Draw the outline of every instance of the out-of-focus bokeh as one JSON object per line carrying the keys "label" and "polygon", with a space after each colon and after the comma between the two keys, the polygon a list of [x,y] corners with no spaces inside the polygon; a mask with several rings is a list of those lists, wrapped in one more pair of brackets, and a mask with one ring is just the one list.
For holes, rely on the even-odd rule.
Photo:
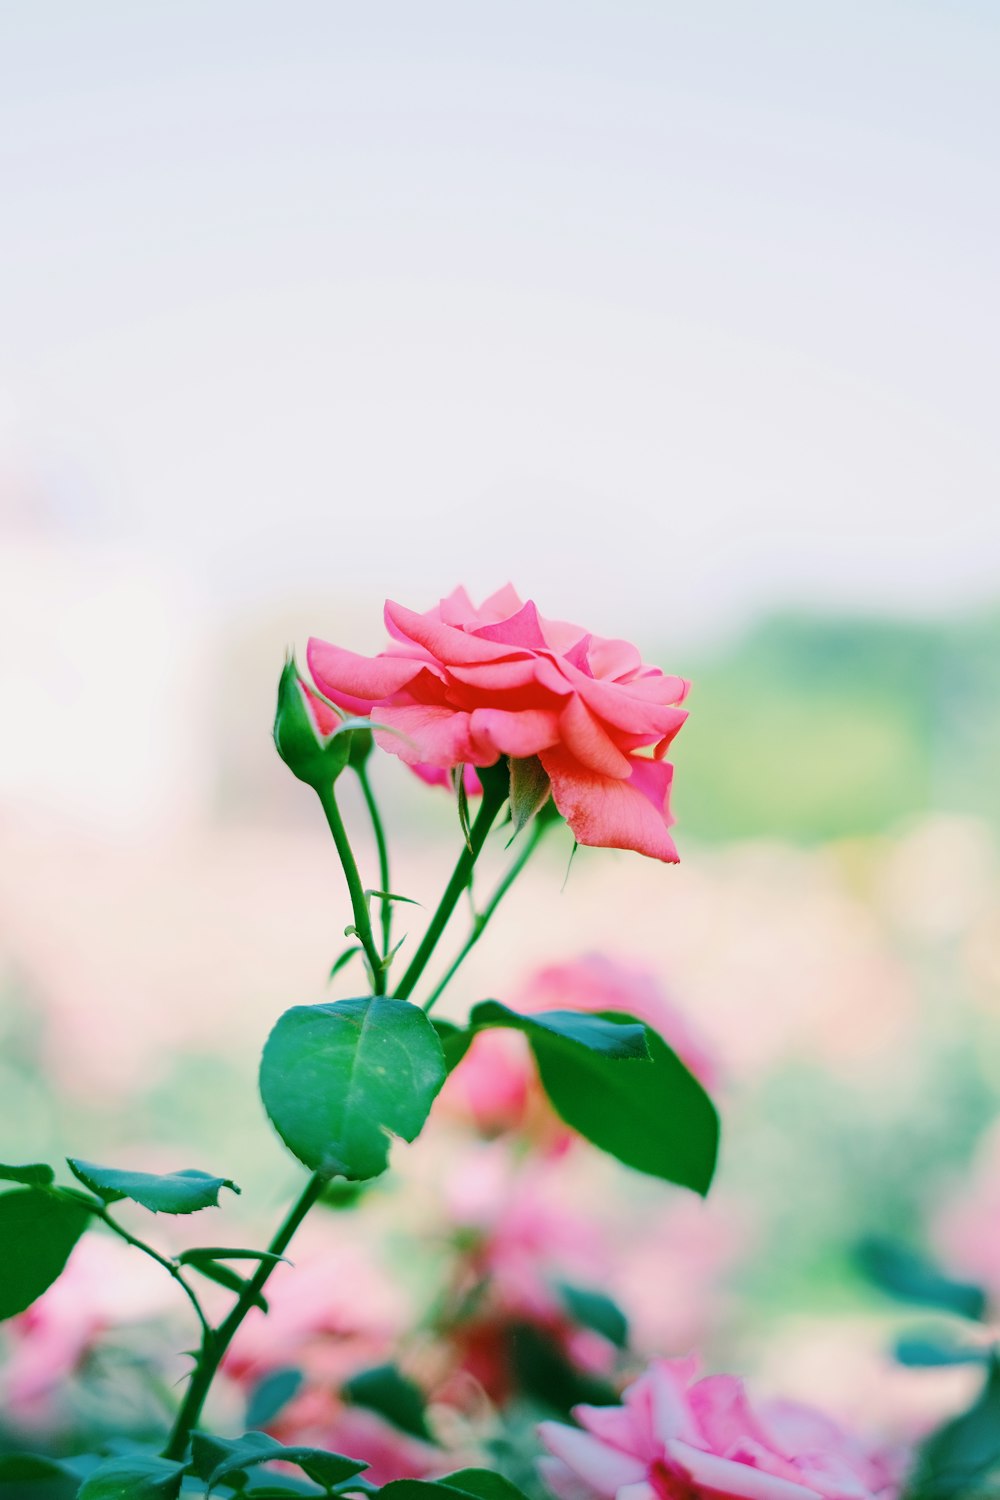
{"label": "out-of-focus bokeh", "polygon": [[[712,1057],[724,1126],[723,1168],[708,1206],[624,1177],[588,1152],[561,1180],[574,1257],[620,1296],[647,1354],[703,1345],[712,1364],[903,1434],[960,1405],[975,1371],[902,1369],[888,1353],[906,1319],[863,1280],[854,1250],[866,1235],[896,1236],[1000,1294],[995,1225],[1000,1088],[1000,453],[996,423],[1000,18],[983,4],[571,4],[116,3],[37,0],[0,13],[0,893],[1,1157],[201,1166],[240,1179],[245,1195],[226,1211],[246,1232],[273,1216],[296,1177],[254,1098],[255,1057],[272,1019],[289,1004],[322,998],[349,912],[325,828],[269,743],[274,689],[285,649],[315,632],[361,651],[379,647],[384,596],[423,608],[460,581],[480,595],[509,579],[547,614],[639,641],[646,658],[694,679],[689,720],[675,746],[678,869],[607,853],[551,843],[448,995],[453,1014],[487,994],[514,1000],[534,970],[590,949],[652,970]],[[444,1160],[447,1119],[401,1159],[402,1230],[379,1198],[368,1231],[415,1298],[433,1278],[432,1222],[481,1218],[484,1181],[504,1204],[506,1168]],[[432,903],[460,838],[454,806],[383,756],[374,771],[398,850],[396,890]],[[400,1319],[376,1287],[364,1338],[377,1353]],[[588,1259],[584,1244],[616,1193],[621,1233]],[[79,1273],[100,1328],[111,1267]],[[156,1309],[141,1286],[130,1288],[119,1332]],[[555,1252],[527,1206],[525,1243]],[[444,1178],[455,1201],[428,1206]]]}

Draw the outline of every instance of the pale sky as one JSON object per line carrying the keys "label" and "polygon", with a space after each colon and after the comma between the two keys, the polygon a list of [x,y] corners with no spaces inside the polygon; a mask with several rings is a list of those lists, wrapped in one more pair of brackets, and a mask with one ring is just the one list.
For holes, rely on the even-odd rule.
{"label": "pale sky", "polygon": [[146,549],[224,607],[316,595],[395,596],[422,608],[460,579],[481,593],[510,578],[544,610],[608,632],[696,638],[776,603],[935,610],[1000,594],[1000,353],[1000,11],[992,0],[838,0],[832,3],[528,0],[353,0],[4,0],[0,19],[0,468],[46,493],[50,530]]}

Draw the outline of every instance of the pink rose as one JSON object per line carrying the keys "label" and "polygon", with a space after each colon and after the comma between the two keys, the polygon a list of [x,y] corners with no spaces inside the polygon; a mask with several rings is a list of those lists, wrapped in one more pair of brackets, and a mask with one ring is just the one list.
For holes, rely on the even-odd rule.
{"label": "pink rose", "polygon": [[792,1403],[773,1403],[756,1413],[750,1406],[741,1381],[725,1374],[695,1380],[696,1360],[657,1360],[624,1394],[622,1407],[576,1407],[579,1429],[553,1422],[541,1423],[540,1435],[551,1456],[540,1460],[544,1480],[558,1500],[897,1500],[902,1482],[898,1453],[874,1453],[818,1411]]}
{"label": "pink rose", "polygon": [[668,806],[672,767],[662,758],[687,714],[677,706],[688,690],[688,682],[644,664],[635,648],[626,642],[594,636],[573,625],[545,620],[508,585],[476,608],[462,588],[422,615],[388,601],[384,616],[394,644],[372,659],[314,639],[309,642],[308,658],[313,677],[324,695],[356,714],[376,713],[375,741],[410,764],[445,770],[459,765],[492,766],[503,756],[519,759],[537,756],[548,777],[556,806],[581,844],[631,849],[667,861],[677,861]]}
{"label": "pink rose", "polygon": [[111,1237],[88,1233],[77,1243],[60,1278],[22,1314],[7,1324],[9,1344],[0,1386],[0,1402],[5,1414],[24,1428],[44,1428],[54,1420],[60,1395],[64,1395],[68,1379],[79,1369],[94,1346],[114,1330],[167,1317],[174,1305],[171,1286],[158,1267]]}
{"label": "pink rose", "polygon": [[[300,678],[299,684],[319,735],[325,739],[333,733],[342,721],[330,706]],[[448,771],[439,767],[418,762],[411,764],[411,769],[427,784],[447,787],[451,784]],[[463,774],[463,782],[467,795],[480,794],[483,788],[473,767],[466,764]]]}

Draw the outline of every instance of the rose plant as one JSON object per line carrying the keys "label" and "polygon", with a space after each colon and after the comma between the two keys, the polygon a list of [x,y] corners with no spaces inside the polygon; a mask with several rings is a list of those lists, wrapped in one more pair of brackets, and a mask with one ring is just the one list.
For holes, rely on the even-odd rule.
{"label": "rose plant", "polygon": [[[273,740],[285,764],[319,799],[342,869],[352,918],[332,973],[361,962],[368,985],[354,997],[288,1009],[263,1044],[258,1087],[271,1126],[306,1173],[301,1190],[264,1247],[192,1243],[166,1254],[121,1222],[117,1205],[127,1201],[152,1214],[190,1216],[240,1190],[230,1178],[187,1168],[160,1174],[68,1159],[68,1176],[41,1161],[0,1167],[0,1313],[25,1341],[42,1329],[68,1371],[105,1324],[104,1303],[66,1320],[56,1289],[72,1287],[90,1231],[98,1227],[155,1266],[186,1302],[198,1340],[191,1368],[160,1440],[59,1457],[0,1452],[0,1491],[85,1499],[384,1494],[388,1500],[515,1500],[524,1491],[483,1460],[474,1411],[532,1383],[580,1425],[545,1424],[541,1481],[561,1500],[695,1500],[700,1496],[779,1500],[891,1500],[902,1492],[900,1463],[857,1444],[819,1415],[790,1405],[754,1410],[730,1376],[695,1379],[691,1362],[658,1359],[618,1400],[627,1323],[606,1293],[562,1279],[560,1232],[547,1195],[575,1135],[638,1173],[705,1195],[713,1179],[719,1142],[710,1063],[650,976],[600,957],[548,968],[514,1006],[483,997],[459,1023],[431,1013],[543,837],[566,824],[577,844],[630,851],[672,864],[669,745],[685,720],[686,680],[646,664],[632,645],[546,618],[506,587],[476,607],[462,588],[423,614],[389,602],[384,613],[392,644],[372,659],[315,639],[308,646],[309,682],[290,658],[279,680]],[[529,1098],[547,1111],[551,1125],[533,1139],[538,1168],[501,1162],[502,1209],[468,1216],[444,1299],[427,1325],[457,1353],[435,1376],[449,1396],[455,1435],[446,1442],[429,1418],[416,1354],[410,1371],[395,1356],[392,1327],[366,1315],[360,1295],[325,1304],[323,1253],[306,1260],[298,1295],[285,1252],[320,1200],[364,1211],[370,1185],[388,1171],[393,1141],[414,1142],[443,1089],[452,1109],[466,1100],[482,1129],[525,1139]],[[427,784],[452,788],[458,807],[456,863],[406,965],[392,937],[397,904],[412,898],[393,889],[390,842],[368,773],[374,744],[404,762]],[[511,849],[506,869],[432,983],[427,976],[494,829]],[[340,806],[340,780],[356,776],[374,839],[378,868],[366,885]],[[247,1404],[244,1432],[207,1430],[204,1406],[217,1380]],[[45,1381],[25,1353],[16,1379],[24,1400],[45,1392]],[[283,1362],[306,1345],[324,1386]],[[349,1256],[339,1261],[351,1287],[359,1284]]]}

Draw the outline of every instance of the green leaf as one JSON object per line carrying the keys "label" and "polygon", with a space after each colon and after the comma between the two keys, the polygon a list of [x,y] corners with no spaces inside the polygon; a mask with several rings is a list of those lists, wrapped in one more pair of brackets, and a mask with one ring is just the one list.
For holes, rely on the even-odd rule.
{"label": "green leaf", "polygon": [[[224,1264],[213,1260],[190,1261],[192,1268],[212,1282],[240,1295],[247,1289],[247,1279]],[[268,1304],[262,1293],[256,1292],[251,1299],[251,1305],[255,1306],[265,1313],[269,1310]]]}
{"label": "green leaf", "polygon": [[78,1500],[171,1500],[178,1495],[184,1470],[182,1465],[157,1457],[127,1456],[112,1459],[102,1464],[84,1482],[79,1491]]}
{"label": "green leaf", "polygon": [[308,1482],[289,1477],[275,1478],[259,1483],[250,1483],[238,1491],[242,1500],[289,1500],[289,1497],[315,1496],[327,1496],[331,1492],[327,1489],[318,1487]]}
{"label": "green leaf", "polygon": [[441,1018],[433,1017],[431,1023],[441,1043],[447,1070],[450,1074],[464,1057],[469,1049],[474,1035],[473,1031]]}
{"label": "green leaf", "polygon": [[251,1391],[247,1405],[246,1422],[249,1428],[265,1427],[294,1397],[300,1389],[304,1379],[302,1371],[293,1367],[285,1367],[270,1371],[257,1382]]}
{"label": "green leaf", "polygon": [[0,1321],[24,1311],[55,1281],[63,1269],[71,1251],[90,1221],[90,1214],[84,1205],[40,1188],[28,1187],[0,1194]]}
{"label": "green leaf", "polygon": [[364,949],[355,943],[342,951],[330,968],[328,979],[332,980],[349,961],[356,956],[364,957]]}
{"label": "green leaf", "polygon": [[517,1386],[522,1393],[562,1416],[568,1416],[574,1406],[582,1403],[590,1405],[612,1405],[618,1398],[611,1383],[577,1368],[556,1341],[543,1330],[528,1324],[518,1324],[510,1330],[509,1343],[511,1364]]}
{"label": "green leaf", "polygon": [[0,1181],[6,1181],[35,1186],[47,1186],[53,1183],[55,1174],[50,1166],[40,1163],[33,1163],[21,1165],[0,1165]]}
{"label": "green leaf", "polygon": [[395,902],[419,906],[423,904],[417,900],[400,894],[377,889],[365,889],[365,896],[369,903],[374,898],[387,902]]}
{"label": "green leaf", "polygon": [[178,1264],[186,1264],[197,1265],[204,1261],[235,1260],[253,1260],[275,1264],[281,1262],[288,1263],[285,1257],[271,1252],[239,1247],[199,1247],[183,1251],[176,1257]]}
{"label": "green leaf", "polygon": [[71,1470],[56,1460],[43,1456],[31,1454],[14,1453],[0,1455],[0,1482],[21,1483],[41,1481],[65,1480],[74,1482],[74,1492],[79,1483]]}
{"label": "green leaf", "polygon": [[551,1038],[617,1061],[638,1060],[648,1061],[651,1055],[646,1036],[647,1028],[641,1023],[630,1019],[619,1022],[593,1013],[559,1010],[521,1014],[494,1000],[487,1000],[476,1005],[471,1012],[470,1025],[473,1031],[497,1027],[518,1030],[527,1035],[533,1046],[538,1042],[548,1046]]}
{"label": "green leaf", "polygon": [[548,801],[551,790],[550,780],[537,756],[522,758],[511,758],[509,762],[510,774],[510,807],[514,838],[523,829]]}
{"label": "green leaf", "polygon": [[379,1500],[456,1500],[456,1496],[463,1493],[441,1481],[430,1481],[410,1479],[402,1479],[389,1482],[378,1490]]}
{"label": "green leaf", "polygon": [[920,1452],[916,1473],[907,1490],[907,1500],[972,1500],[974,1496],[994,1493],[980,1488],[1000,1466],[1000,1368],[992,1361],[983,1391],[970,1410],[940,1428],[925,1442]]}
{"label": "green leaf", "polygon": [[[262,1432],[248,1432],[238,1439],[230,1440],[195,1434],[192,1444],[192,1467],[199,1478],[206,1479],[210,1490],[217,1485],[262,1463],[276,1461],[294,1464],[301,1468],[308,1478],[328,1488],[352,1478],[369,1466],[364,1461],[306,1446],[286,1446]],[[268,1476],[269,1483],[278,1484],[281,1480]]]}
{"label": "green leaf", "polygon": [[428,1481],[408,1479],[392,1481],[379,1491],[379,1496],[389,1500],[455,1500],[459,1496],[472,1496],[479,1500],[526,1500],[524,1492],[506,1478],[492,1471],[477,1469],[465,1469],[444,1477],[440,1480]]}
{"label": "green leaf", "polygon": [[107,1204],[128,1198],[155,1213],[186,1214],[208,1207],[218,1206],[219,1193],[225,1186],[237,1194],[241,1191],[234,1182],[191,1169],[165,1174],[154,1174],[102,1167],[79,1159],[67,1159],[70,1169],[79,1180]]}
{"label": "green leaf", "polygon": [[894,1355],[898,1362],[908,1367],[921,1368],[933,1368],[974,1363],[986,1363],[990,1357],[990,1351],[980,1346],[969,1345],[955,1338],[953,1334],[935,1330],[932,1334],[920,1335],[911,1334],[900,1336],[894,1347]]}
{"label": "green leaf", "polygon": [[978,1322],[984,1317],[987,1306],[986,1294],[980,1287],[946,1277],[930,1260],[899,1243],[886,1238],[871,1236],[861,1241],[856,1252],[858,1262],[864,1274],[883,1291],[899,1300],[943,1309]]}
{"label": "green leaf", "polygon": [[356,1182],[376,1176],[386,1169],[391,1135],[411,1142],[419,1133],[446,1075],[440,1040],[425,1013],[408,1002],[377,996],[292,1008],[279,1019],[265,1046],[260,1069],[260,1089],[265,1108],[281,1139],[303,1164],[326,1176],[342,1176]]}
{"label": "green leaf", "polygon": [[450,1488],[475,1497],[479,1500],[526,1500],[523,1491],[506,1478],[492,1471],[471,1468],[455,1472],[444,1477],[443,1483]]}
{"label": "green leaf", "polygon": [[[656,1031],[646,1026],[645,1038],[651,1058],[624,1064],[608,1055],[539,1029],[528,1032],[542,1085],[559,1117],[586,1139],[632,1168],[705,1194],[713,1178],[718,1148],[719,1124],[715,1109],[705,1090]],[[638,1024],[634,1017],[605,1013],[604,1021],[631,1029]]]}
{"label": "green leaf", "polygon": [[628,1320],[623,1312],[611,1298],[598,1291],[582,1288],[566,1283],[560,1283],[558,1289],[568,1313],[575,1322],[598,1333],[620,1348],[627,1348],[629,1336]]}
{"label": "green leaf", "polygon": [[419,1386],[390,1363],[359,1372],[342,1385],[342,1395],[351,1402],[376,1412],[402,1431],[429,1442],[435,1441],[426,1423],[424,1395]]}

